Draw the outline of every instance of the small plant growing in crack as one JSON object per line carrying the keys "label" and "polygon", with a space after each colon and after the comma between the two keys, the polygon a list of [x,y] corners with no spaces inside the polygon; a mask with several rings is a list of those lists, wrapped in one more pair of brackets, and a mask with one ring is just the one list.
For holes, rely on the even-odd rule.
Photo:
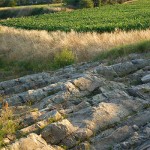
{"label": "small plant growing in crack", "polygon": [[16,132],[19,128],[19,120],[14,117],[13,112],[9,107],[6,109],[2,109],[0,112],[0,148],[6,145],[6,142],[5,144],[4,140],[7,136],[8,135],[14,135],[14,137]]}
{"label": "small plant growing in crack", "polygon": [[31,100],[27,100],[26,105],[28,106],[32,106],[34,104],[34,100],[30,99]]}
{"label": "small plant growing in crack", "polygon": [[66,147],[68,146],[63,145],[59,146],[65,150],[69,149]]}
{"label": "small plant growing in crack", "polygon": [[144,105],[144,109],[146,109],[150,108],[150,103],[148,103]]}

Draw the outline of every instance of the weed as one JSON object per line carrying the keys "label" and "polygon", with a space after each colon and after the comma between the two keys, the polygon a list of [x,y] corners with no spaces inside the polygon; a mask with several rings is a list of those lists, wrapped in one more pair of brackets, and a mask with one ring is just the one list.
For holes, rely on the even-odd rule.
{"label": "weed", "polygon": [[67,146],[63,145],[59,146],[65,150],[67,150]]}
{"label": "weed", "polygon": [[19,122],[14,118],[12,110],[8,109],[6,110],[8,111],[1,110],[0,121],[0,148],[5,145],[4,144],[3,140],[6,136],[8,134],[14,134],[19,127]]}
{"label": "weed", "polygon": [[26,103],[27,106],[32,106],[34,104],[34,100],[28,100]]}
{"label": "weed", "polygon": [[59,54],[58,52],[54,57],[54,62],[53,66],[56,68],[58,68],[65,67],[65,66],[73,64],[75,62],[75,58],[73,52],[67,49],[62,50]]}
{"label": "weed", "polygon": [[144,109],[149,109],[150,108],[150,104],[148,103],[144,105]]}
{"label": "weed", "polygon": [[49,124],[53,123],[57,121],[55,118],[49,118],[48,121]]}

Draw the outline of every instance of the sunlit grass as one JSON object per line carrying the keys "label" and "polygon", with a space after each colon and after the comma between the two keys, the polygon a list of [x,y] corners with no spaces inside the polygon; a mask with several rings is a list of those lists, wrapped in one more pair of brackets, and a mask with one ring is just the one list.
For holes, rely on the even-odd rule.
{"label": "sunlit grass", "polygon": [[15,119],[13,115],[13,111],[12,110],[8,108],[7,110],[0,110],[0,148],[5,145],[5,144],[3,140],[5,139],[8,134],[11,135],[11,134],[15,134],[15,133],[19,126],[19,121],[18,123],[17,119]]}

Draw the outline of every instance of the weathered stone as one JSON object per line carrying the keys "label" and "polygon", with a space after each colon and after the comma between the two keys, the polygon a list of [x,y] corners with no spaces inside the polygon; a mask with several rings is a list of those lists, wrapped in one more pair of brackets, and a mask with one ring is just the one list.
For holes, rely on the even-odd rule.
{"label": "weathered stone", "polygon": [[[8,134],[5,137],[9,139],[11,144],[13,141],[14,143],[9,146],[10,150],[31,149],[60,150],[64,149],[81,150],[79,149],[86,150],[106,150],[111,148],[115,150],[132,149],[140,148],[143,150],[145,146],[141,147],[144,143],[149,140],[150,134],[149,130],[150,126],[149,124],[150,120],[149,108],[150,90],[149,80],[147,80],[147,76],[149,76],[149,69],[150,59],[140,59],[134,58],[135,60],[123,62],[123,61],[129,59],[128,56],[126,59],[114,60],[117,62],[122,62],[109,66],[105,66],[99,62],[93,63],[83,63],[66,67],[53,72],[46,73],[42,73],[26,76],[16,79],[3,82],[0,83],[0,93],[6,98],[2,99],[10,104],[8,108],[12,109],[13,113],[12,119],[15,119],[20,122],[22,129],[18,130],[23,133],[24,134],[28,134],[28,138],[22,138],[17,141]],[[35,132],[41,135],[46,141],[46,142],[39,136],[35,134],[29,134]],[[18,131],[13,135],[18,136]],[[46,144],[58,144],[52,146]],[[21,105],[29,105],[25,107]],[[31,148],[27,146],[31,144]],[[3,110],[0,110],[0,115]]]}
{"label": "weathered stone", "polygon": [[20,130],[19,131],[22,135],[29,134],[27,133],[35,132],[43,128],[50,123],[49,122],[48,120],[43,120],[41,121],[40,121],[27,127]]}
{"label": "weathered stone", "polygon": [[139,127],[137,125],[133,125],[133,129],[137,131],[139,130]]}
{"label": "weathered stone", "polygon": [[53,144],[57,144],[63,139],[75,131],[77,129],[66,119],[64,120],[60,121],[62,122],[53,123],[47,126],[42,132],[42,137],[49,143]]}
{"label": "weathered stone", "polygon": [[46,113],[42,115],[37,119],[40,120],[44,120],[45,119],[58,121],[59,120],[63,117],[61,115],[57,110],[53,110],[51,111]]}
{"label": "weathered stone", "polygon": [[102,103],[104,102],[100,103],[98,107],[96,108],[95,109],[95,110],[91,116],[92,117],[88,120],[83,121],[85,122],[86,126],[87,127],[93,131],[97,131],[106,127],[110,125],[120,121],[120,119],[128,115],[129,113],[130,112],[121,105],[119,105],[111,103]]}
{"label": "weathered stone", "polygon": [[143,126],[148,122],[150,121],[150,111],[143,111],[145,112],[141,112],[137,114],[137,115],[132,118],[128,120],[127,124],[130,125],[134,125],[135,124],[139,127]]}
{"label": "weathered stone", "polygon": [[144,130],[144,134],[145,133],[149,135],[150,135],[150,127],[146,127]]}
{"label": "weathered stone", "polygon": [[143,99],[149,99],[150,97],[150,83],[146,83],[148,84],[139,85],[128,89],[129,94],[133,96],[142,98]]}
{"label": "weathered stone", "polygon": [[86,142],[84,142],[80,144],[72,149],[70,150],[95,150],[94,147],[91,146],[90,143]]}
{"label": "weathered stone", "polygon": [[89,140],[89,139],[93,134],[93,132],[87,128],[79,128],[79,129],[75,131],[75,132],[68,136],[64,139],[61,141],[62,146],[63,145],[67,145],[65,146],[70,149],[70,148],[74,147],[80,143],[84,141]]}
{"label": "weathered stone", "polygon": [[122,144],[121,142],[121,147],[125,149],[129,149],[130,145],[129,142],[123,142]]}
{"label": "weathered stone", "polygon": [[79,129],[75,134],[76,138],[77,139],[81,141],[83,141],[90,138],[93,134],[93,133],[90,129],[86,128],[81,128],[83,129]]}
{"label": "weathered stone", "polygon": [[17,141],[11,145],[7,147],[2,149],[3,150],[55,150],[52,146],[48,145],[47,144],[44,139],[43,139],[39,136],[35,134],[31,133],[33,134],[28,135],[27,138],[22,138],[18,141]]}
{"label": "weathered stone", "polygon": [[126,63],[121,63],[113,65],[112,66],[112,67],[117,74],[119,76],[123,76],[131,73],[137,70],[136,66],[134,65],[130,62],[124,62]]}
{"label": "weathered stone", "polygon": [[73,81],[74,85],[77,87],[82,91],[87,91],[85,90],[89,91],[92,91],[97,88],[99,84],[97,83],[99,82],[90,81],[92,80],[83,77],[78,79],[77,79]]}
{"label": "weathered stone", "polygon": [[149,66],[150,62],[150,59],[134,59],[136,60],[132,60],[132,63],[139,69],[143,68],[147,66]]}
{"label": "weathered stone", "polygon": [[94,141],[92,145],[93,145],[96,150],[101,149],[99,150],[104,150],[108,149],[116,143],[118,143],[124,140],[130,136],[133,132],[131,127],[127,126],[126,126],[119,128],[109,136],[105,138],[101,139],[99,139],[101,140],[95,143]]}
{"label": "weathered stone", "polygon": [[149,150],[150,148],[150,140],[147,141],[143,144],[137,148],[135,149],[138,150]]}
{"label": "weathered stone", "polygon": [[97,73],[106,77],[109,78],[117,77],[118,75],[117,74],[111,66],[99,66],[95,68],[94,73]]}
{"label": "weathered stone", "polygon": [[141,79],[143,83],[147,83],[150,82],[150,74],[147,75],[143,77],[141,78],[143,79]]}
{"label": "weathered stone", "polygon": [[100,141],[100,139],[102,139],[112,134],[115,130],[116,129],[110,128],[108,129],[107,129],[101,132],[96,136],[95,136],[90,139],[91,143],[95,143]]}

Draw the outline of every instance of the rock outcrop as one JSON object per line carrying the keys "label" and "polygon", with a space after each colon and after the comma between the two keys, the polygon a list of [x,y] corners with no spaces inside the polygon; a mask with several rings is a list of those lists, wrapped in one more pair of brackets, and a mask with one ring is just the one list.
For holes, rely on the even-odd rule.
{"label": "rock outcrop", "polygon": [[[0,94],[5,97],[4,100],[8,102],[10,108],[14,109],[15,115],[19,116],[22,127],[16,134],[18,139],[10,141],[8,145],[3,148],[3,150],[31,150],[35,149],[48,150],[59,150],[63,149],[78,150],[108,150],[106,149],[122,150],[126,149],[145,150],[150,148],[150,68],[150,59],[143,58],[145,59],[136,59],[108,66],[103,65],[98,62],[92,63],[85,63],[69,66],[54,72],[45,72],[37,74],[25,76],[20,78],[2,82],[0,84]],[[26,111],[22,111],[24,106]],[[23,139],[19,137],[24,136]]]}

